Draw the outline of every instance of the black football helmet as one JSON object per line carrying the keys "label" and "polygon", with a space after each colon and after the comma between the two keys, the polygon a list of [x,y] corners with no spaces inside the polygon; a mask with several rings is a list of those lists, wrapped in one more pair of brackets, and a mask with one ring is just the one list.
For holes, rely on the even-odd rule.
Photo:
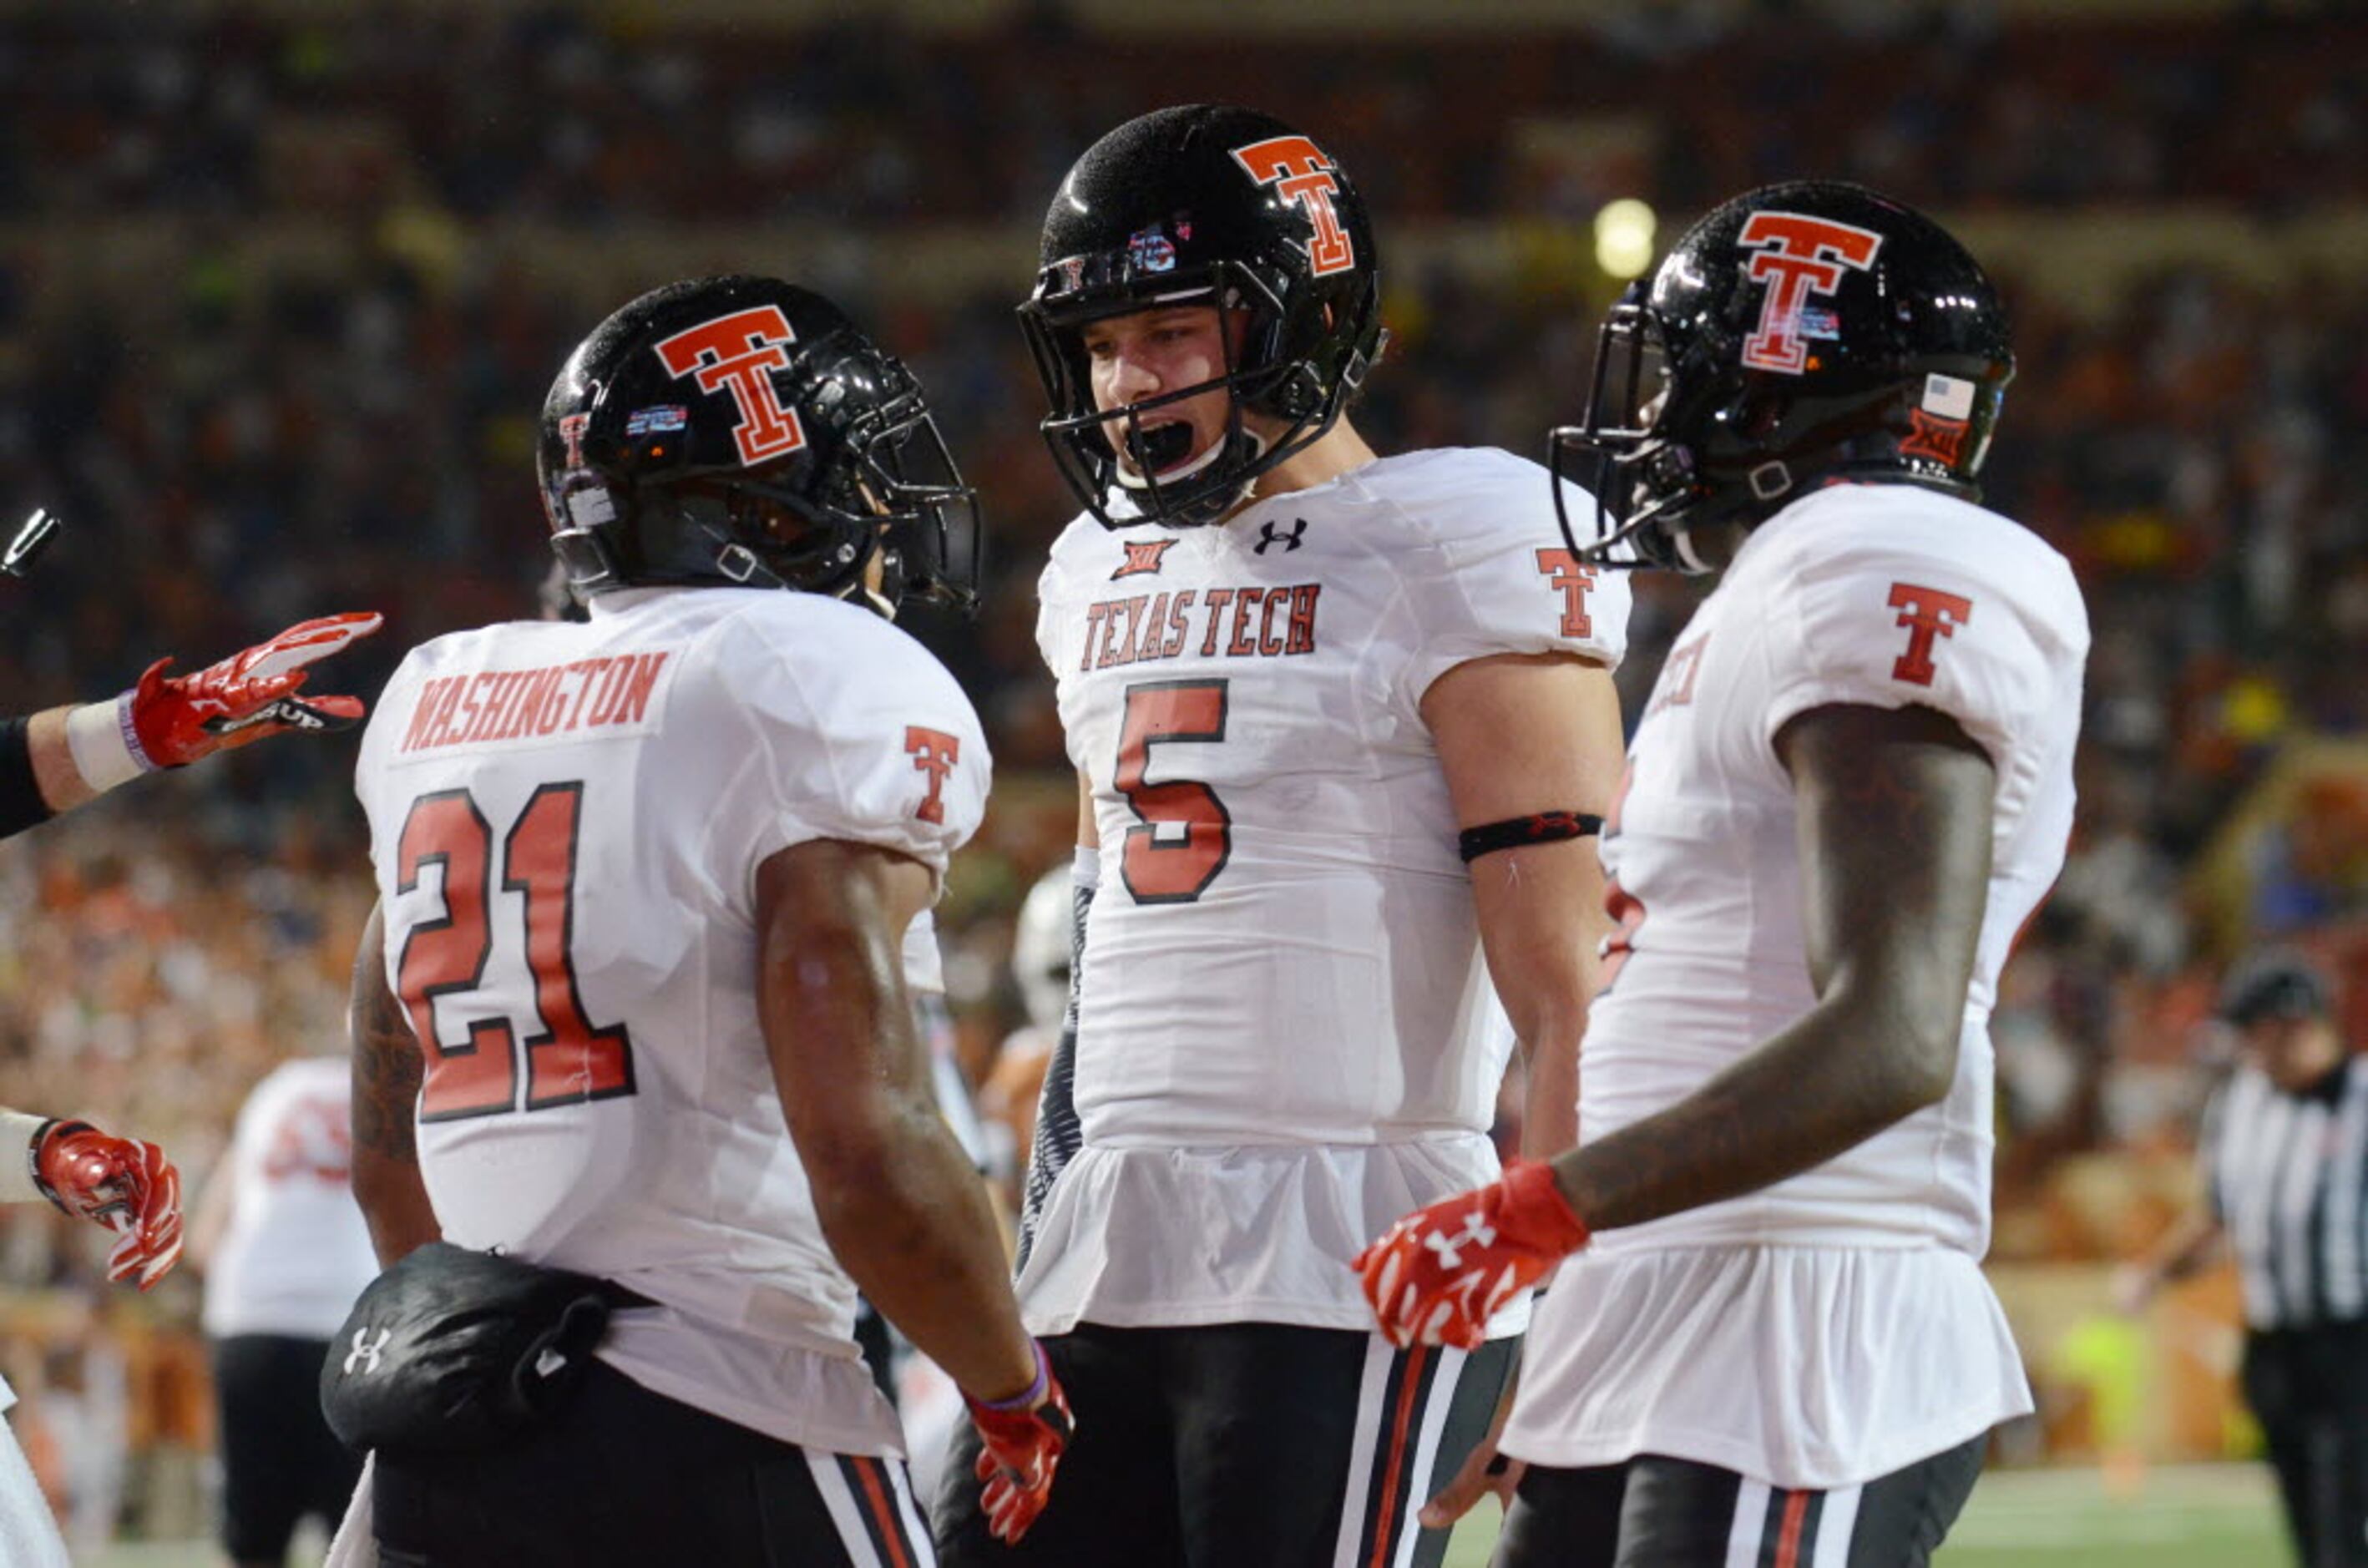
{"label": "black football helmet", "polygon": [[[689,585],[780,587],[860,600],[891,616],[906,597],[967,609],[973,600],[978,543],[977,505],[937,429],[918,382],[901,362],[872,345],[835,304],[815,292],[773,278],[722,277],[673,283],[638,298],[604,321],[570,356],[545,400],[537,461],[554,549],[579,599],[629,585]],[[865,590],[866,567],[879,556],[883,582],[877,595]]]}
{"label": "black football helmet", "polygon": [[1816,484],[1838,480],[1912,483],[1971,499],[2014,364],[2004,312],[1989,279],[1959,242],[1920,213],[1855,184],[1817,181],[1766,186],[1724,204],[1687,231],[1646,286],[1634,286],[1603,324],[1584,425],[1554,429],[1548,441],[1558,509],[1565,506],[1565,479],[1588,483],[1597,497],[1596,542],[1576,552],[1597,564],[1705,570],[1686,540],[1691,529],[1725,519],[1756,524]]}
{"label": "black football helmet", "polygon": [[[1381,350],[1377,253],[1363,203],[1342,166],[1312,141],[1272,117],[1240,108],[1198,105],[1165,108],[1133,119],[1102,138],[1072,167],[1052,202],[1042,232],[1041,272],[1019,316],[1051,404],[1041,428],[1064,480],[1096,518],[1113,528],[1148,520],[1177,528],[1211,524],[1235,507],[1256,478],[1321,437],[1334,425]],[[1106,412],[1095,407],[1082,329],[1093,320],[1198,301],[1249,314],[1242,347],[1219,378]],[[1229,432],[1195,469],[1160,478],[1164,436],[1142,426],[1144,413],[1222,387],[1232,394]],[[1243,426],[1246,409],[1290,422],[1271,442]],[[1124,441],[1137,460],[1132,473],[1117,463],[1114,441]],[[1112,514],[1114,486],[1130,505]]]}

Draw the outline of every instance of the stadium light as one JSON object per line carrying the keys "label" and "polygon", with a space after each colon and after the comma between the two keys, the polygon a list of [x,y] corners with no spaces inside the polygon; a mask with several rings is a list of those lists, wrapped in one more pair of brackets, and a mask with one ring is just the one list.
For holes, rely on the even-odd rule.
{"label": "stadium light", "polygon": [[1647,202],[1633,198],[1622,198],[1605,204],[1594,220],[1595,255],[1599,266],[1609,276],[1624,281],[1638,277],[1651,266],[1658,219]]}

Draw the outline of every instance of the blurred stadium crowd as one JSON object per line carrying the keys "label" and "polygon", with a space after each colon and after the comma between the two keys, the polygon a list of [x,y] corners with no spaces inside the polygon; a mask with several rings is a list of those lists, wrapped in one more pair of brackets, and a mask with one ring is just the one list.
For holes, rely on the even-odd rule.
{"label": "blurred stadium crowd", "polygon": [[[61,511],[68,535],[0,620],[0,687],[18,711],[123,685],[155,651],[198,663],[308,614],[378,608],[390,627],[341,661],[339,688],[370,692],[406,646],[455,626],[532,612],[544,562],[530,437],[549,377],[584,329],[633,291],[696,270],[788,270],[776,234],[920,370],[988,514],[990,591],[976,625],[916,627],[951,662],[985,714],[999,764],[996,806],[940,913],[964,1062],[981,1077],[1019,1011],[1004,966],[1019,897],[1068,851],[1074,801],[1032,637],[1034,571],[1069,507],[1033,431],[1037,387],[1009,312],[1030,281],[1033,226],[1061,169],[1103,128],[1157,102],[1221,96],[1283,111],[1337,145],[1379,216],[1395,345],[1359,421],[1379,449],[1481,443],[1536,453],[1547,425],[1577,415],[1596,320],[1617,285],[1553,240],[1614,196],[1643,195],[1672,219],[1781,174],[1844,174],[1998,228],[2063,211],[2217,210],[2273,232],[2368,199],[2368,20],[2259,6],[2216,21],[2027,26],[1971,7],[1856,6],[1813,28],[1788,7],[1673,7],[1650,26],[1350,39],[1313,51],[1205,40],[1126,46],[1037,5],[987,33],[691,28],[547,11],[382,5],[327,22],[266,11],[38,6],[0,26],[0,450],[16,506]],[[2214,1051],[2212,985],[2237,949],[2269,936],[2303,942],[2349,977],[2354,1039],[2368,1030],[2368,273],[2260,273],[2195,261],[2127,267],[2103,300],[2028,288],[2003,264],[2021,363],[1991,470],[1990,499],[2074,558],[2095,623],[2079,825],[2066,875],[2009,970],[2000,1009],[2000,1262],[2100,1260],[2131,1248],[2168,1209]],[[0,1068],[12,1103],[85,1112],[164,1142],[200,1185],[246,1089],[286,1053],[342,1049],[346,971],[370,892],[343,747],[263,747],[199,776],[152,783],[0,853]],[[23,1209],[0,1218],[0,1369],[29,1399],[14,1419],[87,1534],[126,1511],[172,1528],[166,1455],[204,1447],[191,1283],[134,1301],[100,1293],[85,1242],[55,1216]],[[1695,596],[1688,583],[1645,581],[1622,689],[1634,711]],[[950,259],[922,298],[888,285],[912,248]],[[1472,234],[1529,258],[1507,268],[1462,265]]]}

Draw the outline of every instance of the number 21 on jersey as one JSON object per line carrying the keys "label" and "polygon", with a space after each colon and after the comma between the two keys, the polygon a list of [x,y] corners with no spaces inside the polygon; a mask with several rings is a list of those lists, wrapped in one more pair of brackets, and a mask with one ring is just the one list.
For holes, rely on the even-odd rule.
{"label": "number 21 on jersey", "polygon": [[[622,1024],[602,1027],[589,1022],[578,994],[572,954],[577,843],[584,784],[579,780],[541,785],[500,839],[499,865],[495,861],[495,833],[472,794],[463,789],[428,793],[415,801],[404,824],[398,848],[398,892],[412,892],[430,864],[442,866],[442,916],[414,924],[402,943],[395,986],[427,1058],[418,1119],[428,1122],[559,1107],[634,1093],[631,1041]],[[435,1007],[438,996],[478,990],[516,998],[523,988],[540,1028],[521,1040],[515,1018],[500,1015],[470,1020],[466,1044],[444,1044],[437,1033]],[[501,892],[522,894],[524,987],[516,975],[489,975],[496,870]],[[523,1106],[519,1107],[519,1045],[526,1063]]]}

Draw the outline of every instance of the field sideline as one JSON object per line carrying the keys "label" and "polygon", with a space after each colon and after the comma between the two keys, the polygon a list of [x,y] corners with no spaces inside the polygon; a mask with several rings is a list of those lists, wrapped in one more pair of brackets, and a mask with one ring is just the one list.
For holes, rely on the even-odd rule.
{"label": "field sideline", "polygon": [[[2269,1471],[2261,1465],[2172,1466],[2150,1471],[2129,1497],[2112,1497],[2095,1470],[1997,1471],[1985,1477],[1948,1544],[1935,1559],[1936,1568],[2271,1568],[2288,1561],[2275,1513]],[[204,1542],[123,1544],[86,1560],[85,1568],[220,1568],[221,1560]],[[1493,1506],[1486,1504],[1460,1530],[1447,1560],[1449,1568],[1484,1568],[1497,1527]]]}
{"label": "field sideline", "polygon": [[[2267,1466],[2232,1464],[2164,1467],[2149,1471],[2128,1496],[2111,1495],[2097,1470],[1998,1471],[1985,1475],[1948,1542],[1934,1559],[1935,1568],[2275,1568],[2289,1561]],[[1487,1518],[1467,1519],[1448,1555],[1448,1568],[1484,1568],[1497,1523],[1490,1506]]]}

